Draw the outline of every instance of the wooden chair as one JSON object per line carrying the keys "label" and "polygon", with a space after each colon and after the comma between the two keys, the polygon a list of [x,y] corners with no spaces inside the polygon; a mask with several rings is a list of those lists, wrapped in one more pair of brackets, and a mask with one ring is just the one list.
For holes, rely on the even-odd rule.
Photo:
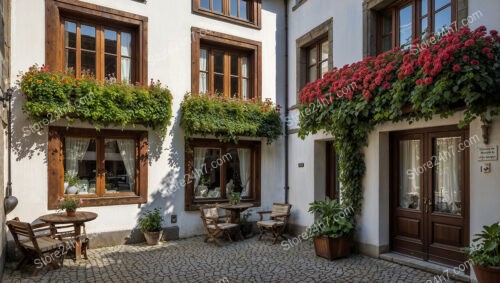
{"label": "wooden chair", "polygon": [[[52,232],[52,237],[63,241],[72,243],[74,246],[74,242],[76,235],[73,224],[51,224]],[[85,225],[82,225],[83,230],[79,237],[81,241],[81,252],[84,258],[84,259],[88,259],[87,252],[90,246],[90,241],[86,233]]]}
{"label": "wooden chair", "polygon": [[[287,226],[290,215],[291,205],[289,204],[284,204],[274,203],[271,211],[265,211],[257,212],[260,216],[260,220],[256,223],[260,231],[259,240],[263,239],[262,238],[268,231],[272,233],[273,243],[274,245],[280,237],[286,241],[286,237],[282,236]],[[264,214],[270,214],[270,215],[268,220],[264,220]]]}
{"label": "wooden chair", "polygon": [[[230,223],[230,215],[219,215],[217,205],[206,205],[200,207],[201,219],[207,234],[204,240],[206,243],[209,239],[213,239],[213,240],[217,246],[220,246],[220,243],[217,238],[218,236],[222,236],[224,235],[232,242],[230,230],[236,230],[236,233],[239,235],[240,239],[243,239],[239,225],[235,223]],[[220,219],[225,219],[225,222],[220,222]]]}
{"label": "wooden chair", "polygon": [[[66,244],[66,242],[52,237],[53,229],[48,223],[32,224],[21,222],[17,217],[6,223],[15,241],[16,245],[22,252],[24,257],[15,269],[22,269],[29,261],[33,262],[37,265],[36,260],[39,260],[43,267],[46,263],[54,269],[62,268],[65,255],[63,251]],[[33,275],[37,275],[41,268],[36,268],[33,273]],[[59,249],[59,256],[55,253]],[[49,256],[51,260],[44,260]]]}

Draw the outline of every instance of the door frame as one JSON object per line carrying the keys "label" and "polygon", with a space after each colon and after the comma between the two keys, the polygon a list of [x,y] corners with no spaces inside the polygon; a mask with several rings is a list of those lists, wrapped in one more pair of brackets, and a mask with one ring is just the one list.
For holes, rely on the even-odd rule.
{"label": "door frame", "polygon": [[[448,133],[459,132],[464,137],[463,141],[470,139],[469,127],[465,127],[461,129],[456,125],[447,125],[449,126],[426,127],[414,129],[395,131],[389,133],[389,168],[390,172],[389,177],[389,233],[389,240],[390,250],[394,250],[394,239],[396,235],[395,226],[395,212],[398,202],[398,173],[392,173],[400,169],[395,167],[398,162],[399,153],[397,153],[398,146],[395,142],[402,136],[421,135],[422,137],[421,145],[423,146],[421,152],[423,156],[422,163],[427,162],[427,159],[433,155],[432,138]],[[464,148],[463,155],[463,161],[465,165],[463,169],[463,177],[462,181],[463,185],[462,197],[463,201],[463,238],[464,246],[470,244],[470,154],[469,147]],[[433,216],[432,209],[428,216],[423,212],[423,240],[422,242],[424,246],[422,259],[426,261],[435,261],[441,263],[452,265],[457,265],[464,262],[446,258],[433,256],[429,252],[431,239],[432,239],[430,223]],[[432,193],[433,173],[421,173],[422,192],[426,190],[425,194],[434,203]],[[423,209],[425,209],[423,205],[424,198],[421,196],[420,203]],[[455,217],[452,215],[445,215],[448,217]],[[426,170],[433,170],[431,168]]]}

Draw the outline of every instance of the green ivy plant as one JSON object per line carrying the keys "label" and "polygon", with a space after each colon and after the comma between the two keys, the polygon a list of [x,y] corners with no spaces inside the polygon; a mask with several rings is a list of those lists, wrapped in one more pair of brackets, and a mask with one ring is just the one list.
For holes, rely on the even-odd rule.
{"label": "green ivy plant", "polygon": [[483,226],[483,230],[480,234],[476,234],[471,247],[464,249],[467,253],[470,260],[472,260],[474,264],[483,266],[487,266],[500,267],[500,223],[495,223],[489,226]]}
{"label": "green ivy plant", "polygon": [[51,123],[62,118],[66,118],[69,124],[76,119],[91,123],[98,129],[112,124],[123,128],[127,125],[141,124],[147,127],[160,128],[164,136],[171,122],[172,114],[172,95],[168,89],[162,86],[160,82],[151,81],[148,86],[138,82],[134,85],[124,83],[100,82],[87,73],[81,77],[75,77],[70,70],[64,73],[50,71],[44,66],[34,65],[19,78],[18,83],[26,99],[22,110],[34,120],[39,121],[47,118]]}
{"label": "green ivy plant", "polygon": [[245,101],[238,99],[228,99],[221,95],[209,96],[211,95],[192,95],[188,93],[181,104],[182,117],[180,122],[181,126],[184,130],[186,139],[198,135],[213,135],[223,141],[238,142],[240,136],[257,137],[266,137],[269,144],[278,138],[283,132],[279,109],[279,106],[275,106],[268,98],[263,102],[254,101],[254,100]]}
{"label": "green ivy plant", "polygon": [[463,112],[463,119],[458,126],[465,126],[478,117],[498,115],[500,103],[500,38],[497,31],[490,31],[489,36],[483,26],[474,31],[464,28],[454,33],[443,36],[436,44],[418,52],[415,48],[419,44],[419,39],[415,40],[410,48],[397,48],[374,57],[368,57],[361,61],[333,70],[317,81],[308,84],[301,90],[300,123],[299,136],[304,139],[308,135],[323,131],[333,136],[335,149],[339,157],[339,180],[342,185],[340,192],[343,204],[354,208],[358,213],[361,208],[363,189],[362,182],[366,169],[364,160],[363,147],[367,145],[368,136],[375,126],[382,123],[405,120],[411,123],[420,119],[428,120],[437,115],[444,119],[457,112]]}

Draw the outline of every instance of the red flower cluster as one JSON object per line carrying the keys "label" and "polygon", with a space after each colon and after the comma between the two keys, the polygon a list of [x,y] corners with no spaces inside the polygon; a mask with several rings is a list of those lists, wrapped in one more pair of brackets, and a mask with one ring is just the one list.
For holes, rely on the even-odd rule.
{"label": "red flower cluster", "polygon": [[[480,27],[473,31],[468,28],[463,28],[457,32],[445,35],[434,45],[415,54],[406,49],[397,48],[374,57],[370,57],[350,65],[346,65],[339,69],[335,68],[321,79],[310,83],[303,88],[301,92],[300,103],[305,104],[311,103],[316,99],[323,103],[331,103],[336,99],[344,97],[350,101],[354,97],[360,96],[367,100],[371,99],[380,92],[388,91],[397,80],[402,80],[408,77],[413,78],[416,86],[433,84],[444,71],[460,72],[465,65],[477,66],[483,60],[493,59],[494,57],[492,49],[496,42],[500,41],[497,31],[493,30],[487,36],[485,27]],[[343,89],[348,86],[355,86],[351,91],[344,95]],[[417,45],[421,40],[415,39],[412,44]]]}

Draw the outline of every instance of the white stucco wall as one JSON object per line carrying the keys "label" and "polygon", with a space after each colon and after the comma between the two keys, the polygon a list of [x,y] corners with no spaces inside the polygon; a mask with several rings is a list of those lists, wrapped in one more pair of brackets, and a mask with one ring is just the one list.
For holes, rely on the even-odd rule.
{"label": "white stucco wall", "polygon": [[[148,178],[148,203],[140,208],[136,205],[125,205],[85,208],[85,210],[99,213],[99,217],[87,225],[89,230],[111,231],[132,229],[137,223],[138,216],[145,208],[156,207],[164,208],[165,221],[164,225],[170,226],[170,214],[177,214],[180,237],[203,233],[198,212],[184,212],[184,190],[179,190],[169,195],[162,195],[161,190],[171,187],[182,179],[184,174],[184,138],[182,130],[179,126],[179,106],[185,93],[191,89],[191,45],[185,39],[190,37],[191,27],[198,27],[262,42],[262,62],[266,65],[262,70],[262,97],[271,99],[279,104],[283,104],[284,96],[284,50],[275,45],[284,43],[284,15],[283,0],[262,1],[262,30],[249,28],[193,14],[191,10],[191,1],[174,1],[148,0],[146,4],[133,1],[93,0],[89,2],[141,15],[148,17],[148,49],[149,65],[148,76],[161,81],[168,86],[174,96],[173,107],[173,126],[169,127],[167,136],[161,145],[161,154],[150,156],[150,164]],[[38,216],[51,212],[47,210],[47,130],[24,138],[21,128],[32,123],[21,111],[22,99],[18,96],[14,105],[14,125],[13,186],[14,194],[20,199],[18,207],[8,217],[17,216],[26,221],[34,221]],[[44,0],[17,0],[12,2],[12,69],[14,73],[24,70],[35,63],[44,64],[45,56],[45,27]],[[280,202],[284,200],[283,161],[283,140],[281,139],[269,146],[263,140],[261,164],[262,168],[261,195],[262,209],[269,209],[273,202]],[[158,147],[160,141],[151,130],[149,134],[150,147]],[[75,127],[91,127],[76,122]]]}

